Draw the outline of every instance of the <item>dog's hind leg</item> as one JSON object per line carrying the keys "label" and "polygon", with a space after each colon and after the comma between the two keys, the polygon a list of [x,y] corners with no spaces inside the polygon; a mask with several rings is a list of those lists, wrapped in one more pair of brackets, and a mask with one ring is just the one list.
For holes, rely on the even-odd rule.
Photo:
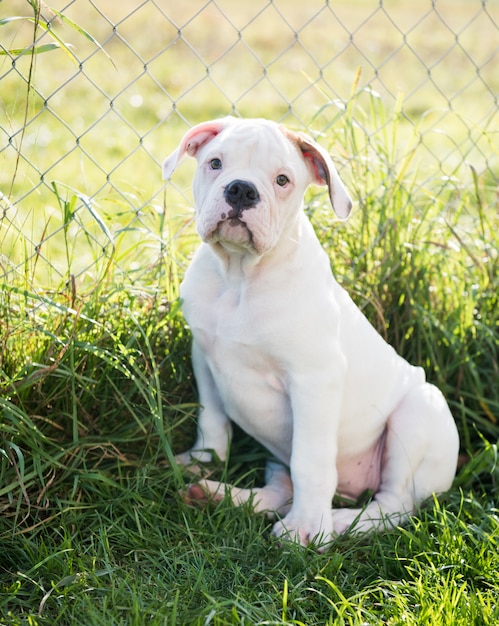
{"label": "dog's hind leg", "polygon": [[429,495],[445,492],[451,485],[456,469],[459,446],[457,430],[448,406],[441,392],[431,384],[426,383],[414,388],[406,395],[390,417],[387,424],[387,437],[383,456],[380,486],[372,501],[363,509],[332,509],[334,534],[340,534],[352,526],[354,531],[363,531],[388,529],[403,522]]}
{"label": "dog's hind leg", "polygon": [[238,506],[246,502],[251,501],[255,512],[277,513],[284,516],[291,506],[293,491],[291,478],[286,467],[275,461],[267,462],[265,478],[266,482],[265,487],[251,488],[241,488],[222,482],[204,479],[194,484],[189,485],[183,495],[186,502],[190,504],[199,504],[211,502],[219,502],[227,495],[234,505]]}

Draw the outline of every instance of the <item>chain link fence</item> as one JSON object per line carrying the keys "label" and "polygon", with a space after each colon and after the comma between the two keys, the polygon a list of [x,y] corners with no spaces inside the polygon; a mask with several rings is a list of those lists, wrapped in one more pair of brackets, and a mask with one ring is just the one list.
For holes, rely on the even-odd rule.
{"label": "chain link fence", "polygon": [[463,176],[463,166],[469,162],[490,188],[497,185],[499,168],[497,148],[499,75],[498,68],[499,0],[337,0],[207,0],[154,0],[109,2],[102,0],[53,0],[47,4],[17,0],[4,0],[0,5],[0,268],[2,283],[36,291],[93,289],[112,267],[115,282],[142,288],[147,276],[169,255],[178,260],[190,246],[189,166],[184,166],[166,190],[160,178],[160,163],[189,127],[202,120],[228,114],[271,118],[316,135],[337,154],[341,165],[357,157],[342,150],[342,117],[352,101],[366,107],[375,99],[385,110],[365,132],[370,141],[400,119],[396,158],[404,159],[409,136],[416,137],[422,158],[421,182],[430,176],[449,178]]}

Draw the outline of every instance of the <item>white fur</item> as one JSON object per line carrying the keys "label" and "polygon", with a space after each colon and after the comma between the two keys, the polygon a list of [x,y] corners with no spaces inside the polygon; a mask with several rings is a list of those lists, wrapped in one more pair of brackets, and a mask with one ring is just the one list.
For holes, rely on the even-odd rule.
{"label": "white fur", "polygon": [[[199,125],[187,133],[177,151],[164,162],[164,177],[169,177],[185,152],[199,160],[193,185],[199,233],[203,240],[180,286],[184,313],[193,334],[193,363],[201,403],[197,438],[192,449],[177,458],[182,464],[210,460],[214,451],[220,459],[226,458],[233,421],[268,448],[275,459],[269,462],[266,486],[258,489],[241,489],[206,480],[190,487],[186,499],[219,499],[228,493],[236,505],[251,498],[256,511],[273,511],[282,516],[274,527],[274,534],[291,538],[305,545],[312,540],[326,542],[355,523],[357,529],[368,530],[403,521],[426,497],[449,489],[455,473],[459,445],[455,422],[440,391],[425,381],[424,371],[407,363],[379,335],[332,276],[329,261],[302,209],[303,193],[310,183],[328,184],[333,207],[340,217],[347,217],[352,204],[328,154],[311,139],[264,120],[239,120],[228,118]],[[224,199],[224,189],[234,179],[252,182],[260,196],[256,205],[243,211],[236,222],[228,216],[231,208]],[[368,507],[331,509],[335,492],[354,500],[369,488],[376,493]],[[276,182],[282,173],[290,180],[283,187]]]}

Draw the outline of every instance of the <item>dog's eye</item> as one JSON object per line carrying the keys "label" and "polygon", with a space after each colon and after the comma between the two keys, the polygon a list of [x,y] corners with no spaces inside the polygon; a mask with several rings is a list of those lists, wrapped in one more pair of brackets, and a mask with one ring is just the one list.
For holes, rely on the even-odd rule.
{"label": "dog's eye", "polygon": [[288,182],[289,184],[289,179],[286,175],[282,174],[279,174],[276,179],[276,183],[280,186],[285,186]]}
{"label": "dog's eye", "polygon": [[218,170],[222,168],[222,161],[218,158],[213,158],[209,163],[211,169],[214,170]]}

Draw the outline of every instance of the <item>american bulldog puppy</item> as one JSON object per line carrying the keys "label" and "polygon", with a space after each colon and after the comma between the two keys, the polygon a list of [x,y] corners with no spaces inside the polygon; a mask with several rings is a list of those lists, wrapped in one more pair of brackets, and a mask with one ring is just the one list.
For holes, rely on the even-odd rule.
{"label": "american bulldog puppy", "polygon": [[[402,522],[426,497],[448,490],[455,474],[459,445],[456,425],[441,391],[426,381],[424,371],[403,359],[375,330],[332,275],[329,261],[303,211],[303,194],[310,184],[327,185],[333,209],[341,220],[348,217],[352,203],[328,153],[313,139],[267,120],[227,118],[201,123],[187,132],[176,151],[163,162],[163,177],[168,180],[185,154],[198,159],[193,185],[197,230],[202,241],[181,284],[182,309],[193,334],[192,359],[200,400],[197,438],[192,448],[176,458],[180,464],[208,462],[214,453],[220,460],[226,459],[233,421],[270,451],[265,487],[244,489],[205,479],[189,486],[185,497],[190,500],[219,500],[227,494],[236,505],[251,499],[255,510],[275,513],[278,517],[272,532],[305,545],[312,541],[326,543],[355,524],[355,530],[374,530]],[[368,505],[334,509],[331,504],[335,493],[355,502],[368,489],[374,494]]]}

